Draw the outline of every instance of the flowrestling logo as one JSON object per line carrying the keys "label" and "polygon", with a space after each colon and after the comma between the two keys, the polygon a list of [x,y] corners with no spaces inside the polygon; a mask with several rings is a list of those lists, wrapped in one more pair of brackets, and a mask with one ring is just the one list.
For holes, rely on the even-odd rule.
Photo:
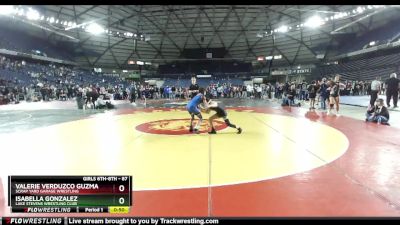
{"label": "flowrestling logo", "polygon": [[[190,126],[190,119],[172,119],[168,120],[161,120],[149,122],[144,123],[137,126],[136,129],[142,132],[147,133],[165,135],[183,135],[190,134],[189,130]],[[215,120],[213,121],[214,127],[217,131],[224,129],[227,127],[224,122]],[[203,121],[202,125],[200,126],[199,133],[205,133],[209,131],[209,126],[207,121]],[[197,122],[197,119],[193,123],[194,126]]]}

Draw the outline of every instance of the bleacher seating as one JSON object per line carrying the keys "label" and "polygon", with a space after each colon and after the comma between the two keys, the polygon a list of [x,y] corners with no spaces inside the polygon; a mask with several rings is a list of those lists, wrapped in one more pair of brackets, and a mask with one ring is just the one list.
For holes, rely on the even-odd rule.
{"label": "bleacher seating", "polygon": [[[220,84],[227,83],[238,86],[243,84],[243,80],[239,79],[215,78],[200,78],[202,79],[197,79],[197,84],[201,87],[206,87],[212,84]],[[175,79],[167,78],[169,79],[165,79],[165,81],[163,85],[163,87],[168,87],[166,86],[173,87],[171,86],[180,87],[189,87],[191,84],[191,79]]]}
{"label": "bleacher seating", "polygon": [[46,41],[42,39],[35,37],[27,35],[20,31],[8,29],[7,27],[2,27],[2,32],[0,32],[0,47],[5,49],[10,50],[32,54],[32,51],[38,50],[43,53],[45,53],[48,57],[65,60],[73,61],[73,56],[67,52],[69,51],[61,50],[57,47],[50,44]]}
{"label": "bleacher seating", "polygon": [[[92,72],[79,69],[75,69],[64,67],[60,68],[62,67],[56,67],[55,69],[53,65],[34,63],[26,63],[26,65],[19,68],[20,69],[10,68],[0,68],[0,78],[6,80],[13,81],[16,86],[28,86],[32,84],[36,85],[40,82],[44,82],[50,85],[57,85],[66,80],[71,84],[78,85],[96,85],[107,86],[109,85],[114,86],[123,84],[126,88],[129,85],[127,81],[123,81],[122,79],[115,77],[106,76],[100,73],[96,74]],[[64,75],[65,76],[60,76],[60,73]]]}
{"label": "bleacher seating", "polygon": [[368,44],[372,41],[376,41],[377,45],[381,44],[385,44],[389,42],[392,38],[399,34],[400,26],[400,24],[396,21],[389,23],[376,29],[368,31],[368,32],[358,37],[351,40],[347,40],[342,44],[340,49],[339,50],[340,54],[343,54],[363,49],[364,46]]}
{"label": "bleacher seating", "polygon": [[400,52],[392,54],[350,61],[345,63],[337,64],[330,65],[320,66],[316,69],[319,74],[319,76],[332,77],[336,74],[341,74],[343,79],[354,80],[373,80],[377,76],[381,76],[383,80],[389,78],[389,73],[396,72],[400,63]]}

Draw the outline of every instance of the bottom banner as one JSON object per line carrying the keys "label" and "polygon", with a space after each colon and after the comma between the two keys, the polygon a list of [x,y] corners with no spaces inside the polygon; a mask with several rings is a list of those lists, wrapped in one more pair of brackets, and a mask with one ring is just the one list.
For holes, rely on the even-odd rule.
{"label": "bottom banner", "polygon": [[358,217],[348,218],[283,218],[218,218],[205,217],[205,218],[194,217],[190,218],[186,217],[185,218],[177,217],[3,217],[0,221],[3,225],[13,224],[24,225],[89,225],[136,225],[156,225],[189,224],[208,225],[238,223],[241,224],[268,224],[291,223],[297,225],[302,222],[307,222],[307,224],[322,224],[326,225],[327,222],[331,222],[343,223],[345,220],[353,223],[357,221],[364,224],[369,221],[373,224],[385,222],[395,222],[395,224],[399,224],[400,218],[379,218],[375,217],[371,218],[362,218]]}
{"label": "bottom banner", "polygon": [[81,224],[90,225],[96,225],[100,224],[105,225],[149,225],[172,224],[195,224],[204,225],[208,224],[212,225],[215,224],[219,224],[219,220],[211,218],[152,218],[122,217],[111,217],[107,218],[101,217],[89,217],[91,218],[83,217],[22,217],[3,217],[1,221],[2,221],[2,225],[14,224],[23,225],[37,224],[50,225],[83,225]]}

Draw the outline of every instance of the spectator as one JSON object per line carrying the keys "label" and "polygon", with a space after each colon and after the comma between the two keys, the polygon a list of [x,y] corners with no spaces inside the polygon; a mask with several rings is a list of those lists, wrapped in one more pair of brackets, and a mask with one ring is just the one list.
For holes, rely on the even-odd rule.
{"label": "spectator", "polygon": [[375,106],[371,107],[370,108],[367,112],[366,115],[366,122],[376,122],[374,123],[389,125],[388,120],[389,122],[389,113],[388,109],[384,106],[384,100],[382,99],[378,99],[375,104]]}
{"label": "spectator", "polygon": [[112,109],[114,108],[114,104],[113,106],[110,101],[106,101],[104,100],[104,96],[102,95],[100,95],[96,101],[96,105],[95,103],[97,109]]}
{"label": "spectator", "polygon": [[300,106],[300,103],[296,104],[295,102],[296,88],[295,84],[294,84],[292,85],[291,85],[289,90],[287,93],[286,91],[286,95],[283,99],[282,107],[283,106]]}
{"label": "spectator", "polygon": [[313,109],[315,109],[315,102],[316,94],[318,87],[316,84],[316,81],[312,81],[310,85],[309,85],[307,89],[309,94],[310,104],[310,110]]}
{"label": "spectator", "polygon": [[390,107],[390,102],[392,97],[393,97],[393,101],[394,107],[392,108],[397,108],[398,94],[400,81],[397,77],[397,75],[396,73],[392,73],[391,75],[390,73],[390,78],[385,82],[386,84],[386,102],[388,107]]}
{"label": "spectator", "polygon": [[321,108],[324,110],[326,110],[326,103],[329,96],[329,93],[327,89],[328,89],[328,86],[326,82],[326,78],[323,78],[321,82],[320,89],[319,89],[321,100]]}
{"label": "spectator", "polygon": [[378,94],[380,91],[381,84],[380,82],[380,78],[378,77],[376,77],[375,80],[372,81],[371,85],[371,89],[370,96],[371,94],[370,102],[370,106],[371,108],[374,104],[378,96]]}

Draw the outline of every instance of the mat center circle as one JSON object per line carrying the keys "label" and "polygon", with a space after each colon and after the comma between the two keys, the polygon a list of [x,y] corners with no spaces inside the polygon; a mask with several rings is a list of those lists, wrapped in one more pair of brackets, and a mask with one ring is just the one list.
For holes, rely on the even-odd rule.
{"label": "mat center circle", "polygon": [[[154,134],[167,135],[181,135],[190,134],[189,130],[190,128],[190,119],[170,119],[166,120],[160,120],[143,123],[137,126],[136,125],[136,130],[146,133]],[[220,121],[215,121],[213,122],[215,130],[221,130],[227,127],[225,123]],[[209,126],[207,122],[203,121],[199,129],[199,133],[205,133],[209,131]],[[196,126],[197,120],[193,120],[193,126]]]}

